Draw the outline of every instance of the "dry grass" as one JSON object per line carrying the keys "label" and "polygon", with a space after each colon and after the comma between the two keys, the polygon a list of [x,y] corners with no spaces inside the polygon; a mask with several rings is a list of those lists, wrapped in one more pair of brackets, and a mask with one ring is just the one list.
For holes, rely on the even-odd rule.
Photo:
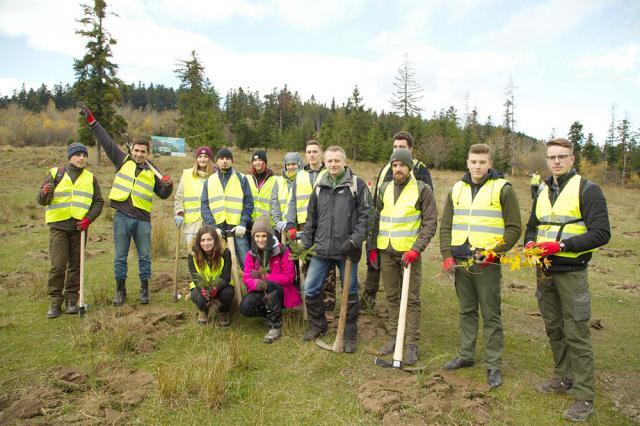
{"label": "dry grass", "polygon": [[137,345],[144,337],[140,329],[135,327],[127,321],[116,321],[115,311],[111,311],[111,313],[106,315],[98,311],[88,325],[83,329],[72,329],[72,337],[73,347],[78,350],[90,352],[96,351],[104,355],[111,356],[118,356],[134,352]]}
{"label": "dry grass", "polygon": [[39,271],[32,273],[29,278],[24,281],[24,285],[26,289],[26,293],[30,295],[31,297],[36,298],[46,297],[48,295],[47,280],[47,273]]}
{"label": "dry grass", "polygon": [[170,239],[173,234],[170,230],[170,226],[165,219],[157,219],[152,221],[151,254],[153,259],[157,259],[161,257],[171,257],[171,246]]}

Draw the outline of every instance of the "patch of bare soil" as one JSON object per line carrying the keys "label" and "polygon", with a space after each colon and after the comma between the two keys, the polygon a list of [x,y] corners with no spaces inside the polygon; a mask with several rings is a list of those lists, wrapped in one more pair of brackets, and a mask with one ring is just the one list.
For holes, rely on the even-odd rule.
{"label": "patch of bare soil", "polygon": [[624,232],[623,235],[629,237],[635,238],[640,237],[640,231],[631,231],[629,232]]}
{"label": "patch of bare soil", "polygon": [[24,286],[27,282],[32,280],[37,279],[35,273],[30,271],[22,272],[24,271],[14,271],[16,272],[4,273],[0,273],[0,289],[9,289],[18,288]]}
{"label": "patch of bare soil", "polygon": [[161,273],[153,274],[149,281],[150,285],[150,291],[154,292],[158,292],[166,289],[170,289],[172,290],[174,286],[173,277],[170,273],[162,272]]}
{"label": "patch of bare soil", "polygon": [[100,233],[93,235],[94,234],[89,234],[88,241],[93,242],[99,242],[108,241],[112,240],[110,234],[106,233]]}
{"label": "patch of bare soil", "polygon": [[32,259],[37,260],[48,260],[49,258],[49,251],[44,249],[38,249],[28,253],[28,254]]}
{"label": "patch of bare soil", "polygon": [[606,248],[602,248],[599,253],[603,255],[603,256],[616,258],[621,257],[627,257],[634,256],[635,254],[632,250],[628,249],[620,249]]}
{"label": "patch of bare soil", "polygon": [[619,290],[628,291],[634,293],[640,293],[640,284],[636,283],[631,283],[627,281],[622,282],[624,283],[610,283],[612,282],[607,283],[607,285],[614,288]]}
{"label": "patch of bare soil", "polygon": [[388,334],[387,330],[386,319],[378,316],[370,315],[360,315],[358,322],[358,332],[359,338],[364,342],[370,342],[377,339],[387,338]]}
{"label": "patch of bare soil", "polygon": [[488,389],[469,380],[444,371],[435,372],[424,376],[410,375],[394,371],[384,372],[384,377],[364,383],[358,390],[358,397],[365,410],[372,412],[381,418],[384,425],[399,424],[449,424],[454,419],[464,419],[473,424],[489,424],[493,419],[491,413],[494,398],[488,393]]}
{"label": "patch of bare soil", "polygon": [[614,271],[610,268],[599,266],[594,264],[589,266],[589,270],[601,274],[610,274]]}
{"label": "patch of bare soil", "polygon": [[504,285],[505,290],[509,291],[520,292],[525,292],[529,291],[530,287],[526,284],[514,281],[507,281],[505,287]]}
{"label": "patch of bare soil", "polygon": [[619,376],[598,371],[596,373],[598,382],[600,383],[605,393],[607,393],[617,410],[629,417],[632,422],[640,425],[640,400],[638,397],[638,389],[640,389],[640,373],[636,372],[630,372],[623,376]]}

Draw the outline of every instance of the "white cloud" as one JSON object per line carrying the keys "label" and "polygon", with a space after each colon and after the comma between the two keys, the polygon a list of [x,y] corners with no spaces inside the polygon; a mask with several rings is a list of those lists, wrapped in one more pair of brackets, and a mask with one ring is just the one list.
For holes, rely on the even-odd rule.
{"label": "white cloud", "polygon": [[578,62],[577,67],[587,73],[595,71],[613,71],[620,74],[628,72],[640,71],[640,43],[635,42],[613,48],[586,56]]}

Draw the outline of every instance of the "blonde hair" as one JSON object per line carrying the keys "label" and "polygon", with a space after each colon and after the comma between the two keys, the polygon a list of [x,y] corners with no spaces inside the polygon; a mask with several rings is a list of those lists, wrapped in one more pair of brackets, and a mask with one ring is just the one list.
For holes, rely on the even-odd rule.
{"label": "blonde hair", "polygon": [[[210,157],[205,170],[206,176],[207,177],[211,176],[215,171],[214,168],[213,161]],[[199,167],[197,162],[197,158],[195,159],[194,164],[192,172],[192,176],[195,178],[199,177],[198,174]]]}

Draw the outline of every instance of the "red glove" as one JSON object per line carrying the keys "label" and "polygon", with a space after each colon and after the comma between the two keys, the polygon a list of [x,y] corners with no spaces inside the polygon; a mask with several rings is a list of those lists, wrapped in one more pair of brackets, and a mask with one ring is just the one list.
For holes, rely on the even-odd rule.
{"label": "red glove", "polygon": [[257,279],[262,278],[260,271],[254,270],[255,271],[251,271],[250,274],[251,278]]}
{"label": "red glove", "polygon": [[295,228],[292,228],[287,231],[288,233],[289,240],[294,241],[296,240],[296,237],[297,233]]}
{"label": "red glove", "polygon": [[95,124],[96,120],[92,112],[88,107],[84,106],[83,106],[80,111],[80,115],[82,115],[90,126],[92,126]]}
{"label": "red glove", "polygon": [[402,261],[405,267],[406,267],[414,262],[419,258],[420,254],[420,253],[412,249],[403,254],[402,259]]}
{"label": "red glove", "polygon": [[493,253],[489,253],[486,257],[485,255],[482,259],[478,259],[481,261],[480,266],[481,268],[485,268],[489,265],[492,264],[495,258],[495,256]]}
{"label": "red glove", "polygon": [[76,229],[80,231],[86,231],[91,223],[91,221],[87,216],[80,221],[77,221],[76,224]]}
{"label": "red glove", "polygon": [[164,175],[160,180],[163,185],[168,186],[172,184],[172,182],[169,176],[168,175]]}
{"label": "red glove", "polygon": [[208,292],[205,288],[202,288],[201,291],[202,296],[206,299],[208,300],[209,297]]}
{"label": "red glove", "polygon": [[455,271],[456,263],[454,258],[453,257],[449,257],[443,261],[442,269],[447,273],[452,273]]}
{"label": "red glove", "polygon": [[44,195],[46,195],[53,191],[54,190],[54,186],[53,183],[47,183],[42,186],[41,190]]}
{"label": "red glove", "polygon": [[553,242],[548,242],[536,243],[535,246],[541,248],[543,251],[542,255],[543,257],[550,256],[556,253],[561,251],[561,248],[559,242],[555,241],[551,241]]}
{"label": "red glove", "polygon": [[379,269],[379,265],[378,260],[379,262],[378,255],[378,251],[377,249],[373,249],[368,252],[368,257],[369,265],[375,269]]}
{"label": "red glove", "polygon": [[523,247],[526,249],[530,249],[534,247],[536,243],[534,241],[530,241]]}
{"label": "red glove", "polygon": [[216,287],[212,287],[210,291],[210,296],[211,298],[215,298],[218,292],[218,289]]}

